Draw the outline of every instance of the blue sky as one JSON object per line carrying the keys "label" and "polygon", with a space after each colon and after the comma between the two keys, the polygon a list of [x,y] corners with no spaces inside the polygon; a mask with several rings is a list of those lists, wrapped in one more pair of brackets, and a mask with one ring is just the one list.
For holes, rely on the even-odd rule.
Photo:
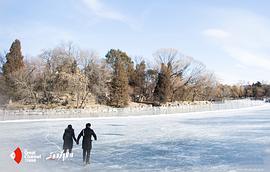
{"label": "blue sky", "polygon": [[23,52],[26,56],[36,56],[44,49],[52,48],[62,42],[70,41],[82,48],[95,50],[103,57],[110,48],[118,48],[127,52],[131,57],[142,56],[149,61],[153,60],[152,54],[159,48],[176,48],[186,55],[191,56],[205,64],[209,70],[213,71],[223,83],[237,83],[241,81],[270,81],[270,13],[269,8],[270,2],[266,0],[221,0],[217,1],[211,0],[117,0],[4,0],[0,0],[0,52],[7,51],[15,38],[22,40]]}

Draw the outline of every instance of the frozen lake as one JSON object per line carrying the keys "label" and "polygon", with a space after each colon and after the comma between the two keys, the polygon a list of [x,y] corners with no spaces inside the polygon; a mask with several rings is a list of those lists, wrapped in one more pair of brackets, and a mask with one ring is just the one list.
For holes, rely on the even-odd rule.
{"label": "frozen lake", "polygon": [[[0,169],[6,171],[42,171],[51,172],[58,171],[62,172],[75,171],[117,171],[193,171],[214,172],[218,171],[235,172],[247,172],[270,171],[270,105],[246,109],[196,113],[153,116],[121,117],[78,119],[70,119],[51,121],[19,122],[0,122]],[[74,157],[64,161],[58,160],[44,160],[52,152],[59,152],[62,146],[62,135],[64,130],[68,124],[72,124],[76,135],[84,128],[86,122],[90,122],[98,137],[98,141],[93,142],[93,147],[90,166],[83,166],[81,145],[74,145]],[[22,150],[35,151],[37,155],[41,155],[41,159],[38,159],[36,163],[26,162],[25,159],[18,165],[9,157],[10,153],[19,146]]]}

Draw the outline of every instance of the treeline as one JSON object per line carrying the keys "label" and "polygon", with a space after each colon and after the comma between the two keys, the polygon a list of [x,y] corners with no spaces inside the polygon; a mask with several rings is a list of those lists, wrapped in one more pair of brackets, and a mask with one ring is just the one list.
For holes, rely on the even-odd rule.
{"label": "treeline", "polygon": [[258,81],[258,82],[250,84],[236,85],[231,85],[233,86],[228,85],[224,85],[220,84],[216,87],[216,99],[220,99],[219,100],[226,98],[227,99],[231,99],[248,98],[257,99],[261,100],[265,98],[269,98],[270,96],[270,85],[266,84],[264,84]]}
{"label": "treeline", "polygon": [[39,56],[27,59],[22,55],[21,48],[21,44],[19,40],[15,40],[11,46],[9,52],[0,56],[0,65],[1,69],[0,78],[1,103],[14,102],[24,105],[30,105],[34,108],[39,107],[44,107],[51,108],[59,106],[82,108],[90,104],[96,103],[108,105],[116,107],[123,107],[128,106],[130,102],[137,102],[158,105],[168,102],[183,101],[212,100],[221,100],[225,98],[239,98],[250,97],[261,98],[269,95],[269,85],[258,83],[244,86],[240,85],[229,86],[220,84],[215,77],[213,73],[209,72],[203,64],[190,57],[184,55],[175,49],[160,49],[153,54],[155,60],[147,62],[141,57],[136,57],[133,59],[125,52],[118,49],[110,49],[103,59],[96,52],[80,49],[71,44],[60,45],[52,49],[43,51]]}

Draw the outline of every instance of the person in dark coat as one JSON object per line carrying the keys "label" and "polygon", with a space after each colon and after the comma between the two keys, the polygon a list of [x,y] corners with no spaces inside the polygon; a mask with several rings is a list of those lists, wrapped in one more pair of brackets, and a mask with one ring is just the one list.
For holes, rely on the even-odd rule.
{"label": "person in dark coat", "polygon": [[73,138],[76,143],[75,133],[74,135],[74,128],[73,130],[72,125],[68,125],[68,126],[65,130],[63,136],[64,143],[63,144],[63,149],[65,154],[68,148],[70,154],[71,152],[72,154],[73,142]]}
{"label": "person in dark coat", "polygon": [[86,124],[86,128],[82,130],[78,136],[77,140],[77,144],[79,144],[79,141],[82,136],[83,138],[82,144],[83,154],[83,162],[87,164],[90,164],[90,152],[92,148],[92,135],[96,141],[97,139],[97,137],[94,131],[95,130],[90,129],[91,125],[92,124],[88,123]]}

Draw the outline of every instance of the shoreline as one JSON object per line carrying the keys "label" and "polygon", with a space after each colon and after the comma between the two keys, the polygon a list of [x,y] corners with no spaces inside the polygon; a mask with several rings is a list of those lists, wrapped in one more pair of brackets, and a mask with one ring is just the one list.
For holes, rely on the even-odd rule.
{"label": "shoreline", "polygon": [[[63,117],[49,118],[29,119],[20,119],[4,120],[0,120],[0,123],[12,123],[31,122],[38,122],[59,121],[76,121],[80,120],[99,119],[106,119],[127,118],[142,118],[165,117],[175,117],[180,115],[184,117],[195,118],[206,117],[210,117],[212,113],[213,114],[219,112],[221,113],[232,112],[232,113],[237,112],[254,110],[258,109],[259,110],[268,109],[270,108],[270,104],[264,103],[260,105],[258,105],[246,107],[227,109],[221,109],[213,110],[184,112],[168,113],[163,113],[152,115],[154,114],[134,115],[135,114],[120,116],[113,115],[103,116],[93,116],[73,117]],[[227,116],[231,116],[233,115],[227,114],[225,115]],[[189,115],[194,113],[194,116]],[[219,116],[222,117],[222,116],[223,115]],[[209,115],[204,115],[207,114]]]}

